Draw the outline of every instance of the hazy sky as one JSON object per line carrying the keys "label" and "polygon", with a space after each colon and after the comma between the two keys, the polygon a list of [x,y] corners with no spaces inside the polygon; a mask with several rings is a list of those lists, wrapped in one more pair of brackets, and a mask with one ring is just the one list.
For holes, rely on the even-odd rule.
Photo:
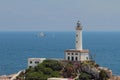
{"label": "hazy sky", "polygon": [[17,31],[17,30],[21,31],[22,30],[30,30],[49,31],[70,31],[74,30],[77,21],[80,20],[84,28],[84,31],[94,31],[98,30],[103,31],[120,31],[120,0],[0,0],[0,31],[4,31],[13,30]]}

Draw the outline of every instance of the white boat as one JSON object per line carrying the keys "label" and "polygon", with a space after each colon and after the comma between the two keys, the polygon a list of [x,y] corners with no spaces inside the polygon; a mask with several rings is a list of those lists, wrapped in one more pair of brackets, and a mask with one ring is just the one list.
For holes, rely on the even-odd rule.
{"label": "white boat", "polygon": [[42,32],[41,32],[37,34],[37,37],[45,37],[45,34]]}

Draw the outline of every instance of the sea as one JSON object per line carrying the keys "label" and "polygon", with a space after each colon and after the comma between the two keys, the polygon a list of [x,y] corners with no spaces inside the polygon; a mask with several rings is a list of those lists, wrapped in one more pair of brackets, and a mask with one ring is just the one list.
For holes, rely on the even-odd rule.
{"label": "sea", "polygon": [[[18,71],[23,70],[27,68],[27,64],[28,58],[51,58],[64,59],[64,50],[69,49],[74,49],[75,47],[75,31],[71,32],[67,31],[69,32],[46,31],[44,31],[42,32],[46,35],[44,36],[36,36],[42,31],[18,31],[20,32],[14,31],[4,31],[0,32],[0,75],[7,75],[17,73]],[[120,32],[93,32],[95,31],[87,32],[83,31],[83,48],[85,49],[89,49],[90,51],[90,56],[92,56],[92,59],[96,61],[100,66],[107,67],[112,70],[114,75],[120,75]]]}

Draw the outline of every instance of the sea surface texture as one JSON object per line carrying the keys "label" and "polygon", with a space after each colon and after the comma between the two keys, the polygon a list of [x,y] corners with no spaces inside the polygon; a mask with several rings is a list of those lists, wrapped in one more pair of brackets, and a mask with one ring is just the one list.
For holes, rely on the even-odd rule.
{"label": "sea surface texture", "polygon": [[[27,67],[27,62],[28,58],[36,58],[40,57],[47,58],[64,58],[64,50],[68,49],[72,49],[75,48],[75,32],[44,32],[45,36],[44,37],[38,36],[39,32],[0,32],[0,75],[8,74],[12,74],[17,72],[20,70],[26,69]],[[89,49],[90,51],[90,55],[92,55],[94,60],[100,65],[104,67],[107,67],[113,70],[113,74],[116,75],[120,75],[120,32],[83,32],[83,48],[85,49]]]}

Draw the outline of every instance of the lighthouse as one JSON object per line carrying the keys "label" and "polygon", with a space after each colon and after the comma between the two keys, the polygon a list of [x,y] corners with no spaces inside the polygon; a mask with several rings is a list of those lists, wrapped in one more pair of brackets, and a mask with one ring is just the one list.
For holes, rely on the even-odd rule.
{"label": "lighthouse", "polygon": [[77,22],[76,31],[76,50],[82,50],[82,27],[80,23],[80,21]]}
{"label": "lighthouse", "polygon": [[65,60],[72,61],[88,61],[89,59],[89,50],[87,49],[83,49],[82,46],[82,27],[80,21],[78,21],[76,26],[76,30],[75,39],[76,37],[75,44],[75,49],[69,49],[65,50]]}

